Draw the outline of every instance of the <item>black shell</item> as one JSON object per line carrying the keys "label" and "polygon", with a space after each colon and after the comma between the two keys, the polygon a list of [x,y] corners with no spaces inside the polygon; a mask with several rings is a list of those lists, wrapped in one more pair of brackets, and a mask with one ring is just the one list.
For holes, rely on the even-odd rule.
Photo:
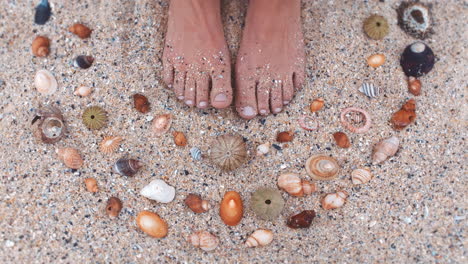
{"label": "black shell", "polygon": [[89,68],[92,64],[94,60],[95,59],[91,56],[87,56],[82,55],[78,56],[77,56],[74,62],[74,66],[77,67],[81,67],[79,68],[85,69]]}
{"label": "black shell", "polygon": [[406,47],[402,55],[401,56],[400,63],[406,76],[410,77],[411,76],[415,77],[419,77],[431,71],[434,65],[435,61],[435,56],[433,52],[430,47],[425,44],[421,42],[416,42]]}
{"label": "black shell", "polygon": [[142,164],[139,160],[122,158],[115,163],[114,167],[114,171],[121,175],[131,177],[135,175],[142,166]]}
{"label": "black shell", "polygon": [[36,24],[43,25],[48,21],[51,15],[51,9],[49,4],[47,0],[41,0],[41,2],[36,8],[36,10],[34,20]]}

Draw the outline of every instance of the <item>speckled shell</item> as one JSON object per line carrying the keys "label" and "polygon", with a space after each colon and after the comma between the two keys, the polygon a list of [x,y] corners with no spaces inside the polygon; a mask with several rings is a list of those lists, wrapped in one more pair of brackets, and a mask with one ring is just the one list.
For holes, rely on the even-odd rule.
{"label": "speckled shell", "polygon": [[358,169],[354,170],[351,174],[353,184],[359,185],[357,184],[363,184],[369,182],[373,177],[373,176],[369,168],[365,167],[367,168]]}
{"label": "speckled shell", "polygon": [[373,159],[373,163],[376,164],[380,163],[384,161],[389,157],[395,155],[395,154],[398,150],[399,144],[399,140],[396,136],[392,136],[392,137],[386,139],[380,142],[375,146],[374,151],[372,158]]}
{"label": "speckled shell", "polygon": [[302,196],[311,194],[311,193],[316,191],[316,185],[305,180],[301,180],[297,174],[293,173],[284,173],[280,175],[280,176],[277,183],[279,187],[289,193],[290,195],[295,196]]}
{"label": "speckled shell", "polygon": [[32,121],[33,128],[35,137],[43,142],[47,144],[51,144],[60,141],[64,136],[67,130],[64,122],[62,113],[59,109],[55,107],[50,106],[38,110],[35,117]]}
{"label": "speckled shell", "polygon": [[175,196],[175,188],[169,185],[164,181],[160,179],[157,179],[152,181],[141,190],[140,193],[143,196],[149,199],[151,199],[161,203],[167,203],[172,202]]}
{"label": "speckled shell", "polygon": [[306,165],[306,171],[313,179],[318,180],[331,180],[336,178],[340,169],[338,162],[333,158],[328,156],[320,155],[314,155],[307,160]]}
{"label": "speckled shell", "polygon": [[57,82],[53,75],[49,71],[45,70],[39,70],[36,74],[34,80],[34,84],[38,92],[45,95],[49,95],[55,93],[58,87]]}
{"label": "speckled shell", "polygon": [[398,23],[401,28],[407,33],[415,38],[424,39],[431,35],[433,33],[432,26],[432,18],[430,8],[430,6],[427,6],[417,1],[403,1],[397,10],[398,16]]}
{"label": "speckled shell", "polygon": [[225,171],[229,171],[233,170],[237,168],[245,162],[247,158],[246,146],[241,136],[228,135],[224,135],[219,137],[212,143],[210,151],[210,155],[211,161]]}
{"label": "speckled shell", "polygon": [[321,202],[323,209],[328,210],[330,210],[342,207],[345,203],[348,196],[348,193],[340,190],[335,193],[330,193],[324,196]]}
{"label": "speckled shell", "polygon": [[190,243],[195,247],[199,248],[205,251],[210,251],[214,250],[218,246],[219,242],[218,238],[212,234],[206,231],[198,231],[188,236],[187,240]]}
{"label": "speckled shell", "polygon": [[83,160],[80,155],[77,149],[71,148],[61,148],[56,150],[56,152],[60,160],[68,167],[72,169],[77,169],[81,168],[83,164]]}
{"label": "speckled shell", "polygon": [[153,119],[151,128],[154,135],[156,136],[160,136],[167,132],[170,128],[172,123],[172,115],[170,114],[163,114],[157,116]]}
{"label": "speckled shell", "polygon": [[431,48],[422,42],[416,42],[406,47],[401,56],[400,60],[400,64],[406,76],[412,76],[417,78],[430,72],[435,64],[435,56]]}
{"label": "speckled shell", "polygon": [[99,147],[100,151],[104,153],[109,154],[115,152],[119,146],[123,138],[119,136],[106,136],[100,144]]}
{"label": "speckled shell", "polygon": [[155,213],[148,211],[142,211],[137,215],[136,220],[136,222],[138,226],[141,230],[147,234],[152,237],[158,238],[162,238],[166,236],[168,232],[168,226],[166,222],[158,215]]}
{"label": "speckled shell", "polygon": [[273,239],[273,233],[271,230],[265,229],[258,229],[253,233],[249,236],[245,243],[246,247],[256,247],[265,246],[271,243]]}
{"label": "speckled shell", "polygon": [[114,171],[119,174],[125,176],[131,177],[134,176],[143,165],[140,161],[133,159],[120,158],[115,164],[114,167]]}

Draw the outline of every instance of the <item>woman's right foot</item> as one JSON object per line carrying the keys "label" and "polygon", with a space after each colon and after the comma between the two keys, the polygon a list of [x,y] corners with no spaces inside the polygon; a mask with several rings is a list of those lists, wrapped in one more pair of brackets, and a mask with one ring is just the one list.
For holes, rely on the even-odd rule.
{"label": "woman's right foot", "polygon": [[229,51],[224,36],[221,18],[220,5],[220,0],[171,0],[170,4],[168,24],[163,55],[163,79],[167,86],[173,89],[177,98],[190,106],[195,106],[199,108],[206,108],[210,105],[216,108],[226,108],[232,103],[231,66]]}

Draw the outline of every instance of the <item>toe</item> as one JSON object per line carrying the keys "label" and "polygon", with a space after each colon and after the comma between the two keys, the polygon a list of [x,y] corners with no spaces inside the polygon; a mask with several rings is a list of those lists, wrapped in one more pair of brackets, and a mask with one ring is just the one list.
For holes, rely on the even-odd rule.
{"label": "toe", "polygon": [[212,87],[210,95],[211,101],[211,105],[216,108],[225,108],[229,106],[232,102],[232,92],[231,79],[229,74],[222,74],[218,75],[211,75],[212,81]]}
{"label": "toe", "polygon": [[186,78],[185,82],[185,86],[184,99],[185,103],[189,106],[193,106],[195,105],[196,91],[196,84],[195,79],[193,75],[189,73],[188,72]]}
{"label": "toe", "polygon": [[179,100],[183,100],[184,98],[184,93],[185,77],[186,73],[184,71],[180,71],[176,70],[175,73],[174,86],[173,84],[175,94],[176,96]]}
{"label": "toe", "polygon": [[163,80],[167,87],[170,88],[172,87],[174,79],[174,68],[172,64],[169,59],[164,59],[163,71],[162,76],[163,74]]}
{"label": "toe", "polygon": [[271,79],[264,79],[259,82],[257,89],[257,101],[258,111],[260,115],[265,115],[269,114],[269,110],[270,108],[269,104],[270,98],[270,92],[272,85],[273,87],[274,80],[273,83]]}
{"label": "toe", "polygon": [[278,81],[274,81],[276,82],[273,82],[272,89],[270,97],[270,101],[271,109],[272,113],[277,113],[281,111],[283,106],[282,95],[282,88],[283,82]]}
{"label": "toe", "polygon": [[293,73],[293,81],[294,89],[298,90],[302,89],[305,83],[305,72],[303,71],[297,71]]}
{"label": "toe", "polygon": [[293,76],[287,76],[283,82],[282,93],[282,95],[283,105],[287,105],[292,100],[294,93]]}
{"label": "toe", "polygon": [[256,82],[252,80],[251,81],[247,80],[243,80],[243,78],[239,78],[236,83],[237,83],[236,96],[236,108],[238,112],[241,117],[246,119],[250,119],[254,118],[257,114],[257,110],[256,87]]}
{"label": "toe", "polygon": [[200,74],[196,81],[196,103],[198,108],[206,108],[208,107],[209,97],[209,92],[208,94],[209,88],[209,75],[207,74]]}

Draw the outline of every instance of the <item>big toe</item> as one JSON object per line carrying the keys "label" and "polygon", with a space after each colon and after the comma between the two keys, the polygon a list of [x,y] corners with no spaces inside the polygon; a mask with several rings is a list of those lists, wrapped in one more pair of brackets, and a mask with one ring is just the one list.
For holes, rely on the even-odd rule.
{"label": "big toe", "polygon": [[231,78],[230,80],[229,76],[220,75],[218,76],[212,76],[212,88],[210,96],[211,100],[211,105],[214,107],[219,109],[228,107],[232,102],[232,97],[233,99],[232,93]]}

